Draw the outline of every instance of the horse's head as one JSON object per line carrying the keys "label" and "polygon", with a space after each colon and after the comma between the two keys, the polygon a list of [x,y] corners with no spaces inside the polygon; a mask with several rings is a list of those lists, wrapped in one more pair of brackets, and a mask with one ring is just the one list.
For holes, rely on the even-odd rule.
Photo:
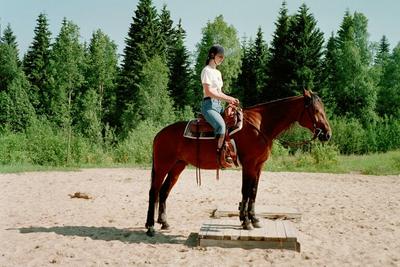
{"label": "horse's head", "polygon": [[314,133],[314,138],[317,138],[321,141],[327,141],[331,138],[332,132],[324,110],[324,106],[320,98],[316,95],[308,90],[304,90],[303,94],[304,96],[304,108],[300,115],[299,122],[300,125],[309,129]]}

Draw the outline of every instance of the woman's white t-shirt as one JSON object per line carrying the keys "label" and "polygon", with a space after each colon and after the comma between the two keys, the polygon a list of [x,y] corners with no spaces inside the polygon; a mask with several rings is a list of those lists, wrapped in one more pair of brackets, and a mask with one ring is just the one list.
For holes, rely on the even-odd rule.
{"label": "woman's white t-shirt", "polygon": [[[208,65],[203,68],[203,69],[201,73],[201,80],[202,84],[207,84],[211,87],[209,88],[216,89],[220,93],[223,85],[223,82],[221,73],[218,69],[214,69]],[[205,92],[203,87],[203,95],[205,98]]]}

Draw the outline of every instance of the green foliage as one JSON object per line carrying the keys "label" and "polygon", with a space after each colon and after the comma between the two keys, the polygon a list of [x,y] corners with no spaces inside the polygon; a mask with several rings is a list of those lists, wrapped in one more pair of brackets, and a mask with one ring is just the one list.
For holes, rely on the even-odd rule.
{"label": "green foliage", "polygon": [[[202,39],[197,45],[197,58],[195,68],[196,77],[200,77],[201,72],[204,67],[210,47],[215,44],[219,44],[223,46],[225,50],[225,61],[218,67],[222,74],[224,82],[224,87],[223,92],[230,93],[232,89],[231,86],[234,81],[239,75],[241,64],[241,54],[240,43],[237,36],[237,31],[232,25],[228,25],[224,20],[223,16],[219,15],[212,22],[208,22],[206,26],[202,30]],[[201,94],[202,90],[201,83],[198,81],[198,86],[195,92],[195,96],[194,103],[198,104],[202,96]]]}
{"label": "green foliage", "polygon": [[64,18],[60,32],[56,39],[51,52],[50,67],[50,81],[47,90],[48,94],[46,100],[46,105],[48,108],[48,117],[54,122],[61,126],[66,127],[71,125],[74,116],[76,112],[76,99],[80,94],[80,89],[84,81],[84,51],[83,47],[79,42],[79,30],[78,26]]}
{"label": "green foliage", "polygon": [[140,122],[135,129],[131,130],[125,139],[117,145],[115,152],[115,157],[116,161],[121,163],[142,164],[150,164],[152,159],[152,149],[153,139],[156,134],[160,129],[160,126],[158,126],[152,121],[145,120]]}
{"label": "green foliage", "polygon": [[86,55],[85,84],[78,102],[79,108],[79,118],[76,125],[85,136],[91,138],[98,143],[102,138],[101,134],[103,130],[103,125],[108,122],[114,125],[116,124],[113,116],[115,111],[116,86],[117,72],[117,49],[115,44],[109,39],[110,38],[98,29],[92,36]]}
{"label": "green foliage", "polygon": [[134,105],[129,106],[123,117],[123,124],[125,131],[132,129],[138,121],[146,120],[155,122],[159,125],[166,125],[166,124],[174,121],[175,117],[173,105],[173,102],[170,97],[167,89],[168,79],[168,69],[161,58],[162,57],[156,56],[149,60],[143,67],[141,75],[142,79],[138,86],[138,92],[136,101]]}
{"label": "green foliage", "polygon": [[384,35],[379,43],[371,44],[368,38],[368,20],[363,14],[346,12],[339,30],[329,38],[324,52],[322,48],[323,37],[312,14],[304,4],[293,16],[289,15],[284,2],[280,11],[271,45],[265,43],[262,31],[259,27],[255,39],[247,39],[240,45],[235,28],[224,21],[222,15],[207,23],[202,32],[202,38],[198,44],[194,63],[185,46],[185,33],[180,21],[176,27],[165,4],[159,15],[151,0],[139,0],[127,37],[121,67],[118,66],[117,46],[101,29],[94,32],[88,44],[81,44],[78,25],[64,19],[53,46],[46,15],[42,13],[38,16],[33,39],[21,66],[16,38],[9,24],[0,39],[0,164],[30,166],[77,166],[97,164],[147,164],[151,162],[152,141],[157,132],[166,125],[177,120],[187,120],[193,118],[193,110],[199,110],[199,99],[202,91],[199,76],[211,45],[218,43],[226,48],[226,59],[220,67],[224,81],[224,91],[240,98],[245,106],[296,94],[306,86],[322,95],[333,132],[333,138],[327,145],[316,142],[299,147],[293,147],[286,145],[311,139],[312,135],[308,130],[296,126],[275,141],[269,166],[276,170],[339,171],[356,169],[363,173],[398,173],[400,158],[397,152],[367,156],[365,165],[357,156],[338,156],[339,152],[343,154],[362,154],[399,150],[400,143],[400,44],[390,51],[388,41]]}
{"label": "green foliage", "polygon": [[327,72],[328,76],[325,93],[331,96],[329,103],[335,102],[334,113],[338,116],[344,116],[356,118],[361,118],[364,125],[376,119],[375,110],[377,95],[376,83],[373,78],[373,71],[369,68],[371,61],[370,51],[367,51],[368,34],[366,28],[367,22],[364,16],[357,12],[353,16],[347,11],[337,37],[331,43],[329,47],[329,62],[331,70]]}

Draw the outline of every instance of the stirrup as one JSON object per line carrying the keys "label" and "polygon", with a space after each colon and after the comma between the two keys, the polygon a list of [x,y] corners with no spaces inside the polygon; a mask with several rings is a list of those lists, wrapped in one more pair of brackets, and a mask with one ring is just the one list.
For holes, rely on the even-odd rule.
{"label": "stirrup", "polygon": [[219,149],[217,149],[217,161],[219,168],[223,169],[227,168],[231,168],[235,165],[234,164],[233,160],[230,155],[226,155],[226,149],[224,145]]}

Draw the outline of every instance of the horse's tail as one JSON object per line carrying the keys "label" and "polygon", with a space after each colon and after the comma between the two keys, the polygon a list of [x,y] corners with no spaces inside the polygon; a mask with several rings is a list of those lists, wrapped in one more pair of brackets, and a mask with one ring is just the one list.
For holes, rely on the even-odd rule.
{"label": "horse's tail", "polygon": [[[151,179],[151,183],[150,187],[151,189],[156,181],[154,180],[156,179],[155,166],[154,162],[155,158],[154,159],[155,143],[156,143],[155,141],[158,135],[156,135],[153,141],[152,158],[152,162]],[[155,212],[158,212],[159,197],[159,193],[158,195],[156,195],[154,200],[155,206]]]}

